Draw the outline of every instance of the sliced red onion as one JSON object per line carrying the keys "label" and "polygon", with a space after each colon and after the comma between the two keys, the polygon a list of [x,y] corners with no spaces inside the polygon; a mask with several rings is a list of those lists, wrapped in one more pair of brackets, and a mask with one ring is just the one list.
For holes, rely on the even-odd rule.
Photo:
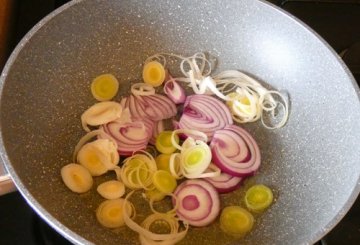
{"label": "sliced red onion", "polygon": [[[159,132],[153,132],[155,121],[160,121],[175,116],[177,112],[175,104],[170,99],[163,95],[153,94],[154,95],[138,96],[131,95],[127,97],[123,97],[120,103],[123,107],[129,110],[131,116],[132,122],[126,124],[118,122],[113,122],[103,126],[105,133],[109,135],[118,142],[119,150],[118,148],[120,154],[125,156],[130,155],[135,151],[145,149],[153,133],[157,134],[161,131],[162,124],[158,122],[156,129]],[[131,132],[136,132],[137,136],[131,135],[128,137],[122,137],[125,132],[128,134]],[[143,130],[141,132],[139,123],[143,126]],[[136,137],[140,137],[142,141],[140,143]],[[155,143],[155,138],[153,138],[151,142]],[[127,140],[131,139],[130,142]]]}
{"label": "sliced red onion", "polygon": [[240,127],[235,125],[229,125],[223,129],[216,131],[210,144],[212,152],[212,161],[224,172],[229,174],[233,176],[243,177],[253,175],[257,171],[260,166],[261,161],[261,157],[259,147],[254,139],[247,131]]}
{"label": "sliced red onion", "polygon": [[168,98],[164,95],[154,94],[155,95],[141,96],[137,96],[131,95],[127,97],[123,98],[120,104],[124,107],[128,107],[132,116],[138,118],[147,118],[152,120],[157,121],[170,118],[176,115],[177,112],[175,104]]}
{"label": "sliced red onion", "polygon": [[206,180],[212,184],[219,193],[228,193],[233,191],[239,188],[242,182],[243,177],[238,177],[230,175],[226,173],[222,172],[219,176],[207,178],[204,179]]}
{"label": "sliced red onion", "polygon": [[99,138],[108,138],[112,139],[117,143],[118,149],[119,154],[123,156],[130,156],[135,152],[140,150],[144,150],[147,146],[150,137],[152,133],[153,123],[151,120],[146,120],[140,121],[135,119],[133,122],[125,123],[117,122],[115,121],[101,126],[104,132],[103,134],[99,135]]}
{"label": "sliced red onion", "polygon": [[129,102],[125,105],[128,106],[129,109],[132,116],[138,118],[142,118],[146,117],[144,110],[138,102],[137,99],[138,98],[133,95],[131,95],[127,98],[127,102]]}
{"label": "sliced red onion", "polygon": [[149,138],[149,140],[154,130],[155,124],[155,122],[150,119],[146,118],[134,118],[134,121],[138,121],[143,123],[146,129],[147,135],[148,133]]}
{"label": "sliced red onion", "polygon": [[179,185],[173,194],[177,197],[173,199],[174,207],[177,201],[178,203],[177,215],[183,220],[187,221],[190,225],[194,226],[201,227],[208,225],[214,221],[218,215],[220,210],[220,203],[219,196],[217,192],[213,186],[209,183],[203,180],[188,180]]}
{"label": "sliced red onion", "polygon": [[154,100],[147,98],[151,96],[139,96],[135,97],[134,95],[136,106],[140,112],[141,117],[146,117],[154,121],[160,120],[167,116],[168,112],[167,113],[167,108],[163,108],[157,104],[156,104],[152,101]]}
{"label": "sliced red onion", "polygon": [[165,130],[165,127],[164,122],[165,121],[161,120],[156,122],[155,123],[153,130],[152,135],[149,141],[150,144],[155,145],[156,141],[156,138],[158,134]]}
{"label": "sliced red onion", "polygon": [[187,97],[184,106],[183,114],[182,115],[177,126],[180,128],[191,129],[201,131],[205,133],[210,141],[216,131],[222,129],[228,125],[232,124],[233,122],[230,112],[227,106],[219,100],[211,96],[207,95],[192,95]]}
{"label": "sliced red onion", "polygon": [[123,97],[120,102],[121,106],[124,108],[128,107],[126,105],[126,104],[128,97]]}
{"label": "sliced red onion", "polygon": [[186,96],[185,91],[175,80],[175,79],[170,76],[169,77],[170,80],[169,80],[165,83],[164,88],[164,93],[176,104],[180,104],[185,102]]}
{"label": "sliced red onion", "polygon": [[[177,114],[177,110],[176,106],[170,99],[163,95],[158,94],[154,94],[154,95],[147,97],[145,97],[145,99],[152,100],[151,104],[155,105],[154,106],[158,105],[161,110],[162,108],[166,109],[167,115],[166,113],[162,119],[161,117],[161,121],[163,119],[171,118]],[[158,120],[160,120],[159,118],[155,119]]]}

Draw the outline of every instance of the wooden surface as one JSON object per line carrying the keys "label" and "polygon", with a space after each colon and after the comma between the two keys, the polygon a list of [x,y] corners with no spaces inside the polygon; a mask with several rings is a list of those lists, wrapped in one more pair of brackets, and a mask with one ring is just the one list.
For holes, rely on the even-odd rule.
{"label": "wooden surface", "polygon": [[7,57],[9,53],[9,43],[11,40],[12,34],[12,30],[14,26],[14,16],[16,0],[0,0],[0,70],[2,70],[2,68],[6,61]]}

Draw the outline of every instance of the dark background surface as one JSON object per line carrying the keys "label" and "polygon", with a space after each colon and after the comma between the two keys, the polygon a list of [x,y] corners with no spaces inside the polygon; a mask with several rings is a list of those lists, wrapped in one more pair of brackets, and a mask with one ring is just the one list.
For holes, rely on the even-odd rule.
{"label": "dark background surface", "polygon": [[[323,1],[318,0],[286,1],[279,1],[273,0],[269,2],[274,3],[293,14],[311,27],[329,43],[343,58],[358,81],[360,81],[360,1],[349,1],[345,0],[339,1],[333,1],[329,0]],[[9,244],[26,244],[30,245],[41,244],[70,244],[45,224],[31,209],[26,203],[19,193],[15,192],[0,197],[0,244],[4,245]],[[15,7],[14,17],[12,20],[13,29],[8,51],[8,55],[25,34],[32,27],[42,18],[56,8],[68,1],[64,0],[18,0]],[[344,244],[351,245],[360,244],[360,199],[358,199],[351,210],[339,224],[323,239],[322,243],[330,245]],[[288,243],[284,240],[284,244]]]}

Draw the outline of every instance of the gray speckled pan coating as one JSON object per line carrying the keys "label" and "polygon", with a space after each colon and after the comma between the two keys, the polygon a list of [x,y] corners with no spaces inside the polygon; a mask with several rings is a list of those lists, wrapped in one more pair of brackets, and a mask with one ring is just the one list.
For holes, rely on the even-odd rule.
{"label": "gray speckled pan coating", "polygon": [[[276,202],[265,214],[256,217],[256,226],[253,232],[240,242],[244,244],[310,244],[321,238],[342,218],[356,198],[359,191],[360,155],[360,109],[358,88],[348,70],[329,46],[309,29],[281,11],[263,2],[251,0],[207,1],[150,1],[89,0],[85,1],[74,1],[60,8],[40,22],[20,43],[9,60],[1,77],[2,94],[1,99],[1,155],[18,188],[33,208],[58,231],[74,243],[94,244],[137,244],[137,235],[125,228],[114,231],[103,228],[96,222],[94,211],[102,199],[97,195],[94,187],[90,194],[78,195],[70,192],[62,183],[59,172],[61,167],[71,161],[72,150],[82,133],[79,119],[83,110],[95,102],[89,90],[90,81],[96,76],[104,72],[115,74],[121,82],[122,92],[126,92],[128,82],[140,79],[141,66],[146,56],[159,52],[172,52],[188,55],[198,51],[206,51],[219,58],[218,70],[231,69],[241,69],[280,90],[287,91],[291,98],[291,113],[289,123],[282,129],[270,131],[263,128],[258,123],[245,125],[259,143],[263,160],[259,173],[250,181],[268,184],[275,192]],[[219,232],[217,221],[212,227],[204,229],[192,229],[182,244],[240,244]],[[242,205],[243,190],[230,195],[222,196],[223,205]],[[109,174],[94,181],[98,183],[115,176]]]}

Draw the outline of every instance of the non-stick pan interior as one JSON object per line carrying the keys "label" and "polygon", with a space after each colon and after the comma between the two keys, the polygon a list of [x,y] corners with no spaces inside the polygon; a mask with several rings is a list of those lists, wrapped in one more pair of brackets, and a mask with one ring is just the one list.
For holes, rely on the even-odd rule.
{"label": "non-stick pan interior", "polygon": [[[358,91],[349,72],[328,46],[308,29],[277,9],[263,2],[251,0],[241,1],[150,1],[86,0],[72,2],[45,19],[31,31],[19,45],[9,61],[1,78],[3,88],[1,102],[2,156],[19,189],[33,207],[60,232],[74,242],[104,244],[129,244],[138,240],[137,235],[126,228],[122,228],[115,231],[101,227],[97,222],[94,213],[101,200],[94,187],[89,194],[77,195],[67,189],[60,179],[60,168],[70,162],[74,145],[84,133],[81,128],[80,115],[84,110],[95,102],[90,93],[89,85],[92,79],[101,73],[112,73],[119,79],[122,94],[127,93],[130,82],[140,82],[142,64],[148,55],[160,52],[171,52],[189,56],[199,51],[204,51],[218,58],[217,72],[227,69],[238,69],[250,74],[269,86],[288,93],[291,103],[290,119],[284,128],[276,130],[267,130],[258,123],[244,125],[253,135],[259,144],[262,154],[262,165],[257,175],[251,179],[251,183],[264,183],[274,190],[276,202],[267,212],[256,218],[255,230],[243,240],[244,244],[299,244],[315,242],[337,223],[349,208],[359,192],[360,154],[360,107]],[[217,221],[212,227],[191,229],[182,244],[234,244],[235,240],[222,234]],[[241,205],[243,194],[241,190],[233,194],[222,197],[222,205]],[[95,178],[95,184],[115,177],[114,172],[103,177]]]}

